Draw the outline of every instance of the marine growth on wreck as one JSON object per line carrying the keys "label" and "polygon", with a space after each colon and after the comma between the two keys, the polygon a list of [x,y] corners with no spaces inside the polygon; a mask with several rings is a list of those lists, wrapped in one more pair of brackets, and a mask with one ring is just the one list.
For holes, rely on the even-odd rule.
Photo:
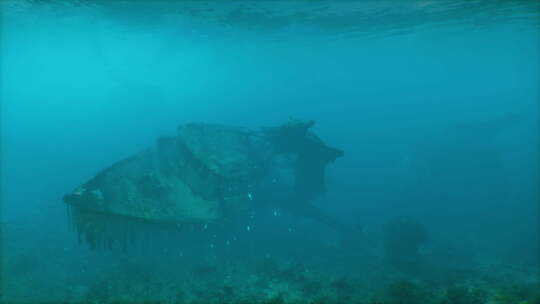
{"label": "marine growth on wreck", "polygon": [[[311,201],[325,190],[324,173],[326,165],[343,156],[343,151],[326,145],[311,129],[314,121],[291,120],[284,124],[257,130],[215,124],[191,123],[179,126],[175,136],[158,138],[155,145],[135,154],[108,167],[64,197],[71,217],[80,239],[92,247],[125,247],[141,233],[153,233],[157,230],[189,230],[198,225],[225,221],[245,215],[247,211],[263,204],[274,203],[275,185],[279,184],[283,192],[282,198],[296,210],[316,210]],[[290,176],[274,173],[285,169]]]}

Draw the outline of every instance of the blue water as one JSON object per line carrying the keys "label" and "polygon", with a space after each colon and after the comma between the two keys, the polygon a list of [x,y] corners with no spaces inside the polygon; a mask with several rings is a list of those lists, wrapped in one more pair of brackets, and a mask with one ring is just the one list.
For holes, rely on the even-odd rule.
{"label": "blue water", "polygon": [[[535,1],[296,1],[58,1],[4,0],[2,4],[1,76],[2,170],[2,248],[1,291],[4,303],[79,302],[84,303],[289,303],[537,303],[540,268],[538,104],[540,97],[540,5]],[[239,237],[240,244],[223,254],[224,238],[174,239],[166,245],[151,238],[142,240],[147,250],[110,251],[94,250],[77,241],[77,234],[69,224],[62,196],[110,165],[154,144],[157,137],[173,135],[178,124],[201,122],[257,128],[285,123],[290,117],[317,121],[314,131],[328,144],[346,152],[326,169],[326,193],[313,203],[326,213],[363,233],[357,244],[343,245],[337,232],[312,219],[285,215],[258,223]],[[417,258],[423,270],[401,267],[390,258],[401,253],[384,251],[388,224],[405,219],[427,229],[429,237],[421,244]],[[502,119],[518,117],[506,126]]]}

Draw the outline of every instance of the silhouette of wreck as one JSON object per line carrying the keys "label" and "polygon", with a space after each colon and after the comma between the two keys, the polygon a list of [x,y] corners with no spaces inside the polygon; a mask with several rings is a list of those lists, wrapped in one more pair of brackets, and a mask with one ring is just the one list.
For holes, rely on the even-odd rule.
{"label": "silhouette of wreck", "polygon": [[312,204],[312,200],[325,191],[325,167],[343,155],[343,151],[326,145],[311,129],[314,121],[291,120],[282,125],[254,130],[215,124],[193,123],[178,126],[176,136],[158,138],[155,145],[115,164],[99,172],[96,176],[64,196],[72,220],[80,239],[88,243],[90,247],[103,246],[115,247],[118,242],[124,242],[133,233],[132,223],[149,227],[184,227],[219,222],[233,222],[246,214],[246,210],[274,204],[293,213],[310,217],[341,231],[346,231],[347,227],[339,221],[323,213]]}

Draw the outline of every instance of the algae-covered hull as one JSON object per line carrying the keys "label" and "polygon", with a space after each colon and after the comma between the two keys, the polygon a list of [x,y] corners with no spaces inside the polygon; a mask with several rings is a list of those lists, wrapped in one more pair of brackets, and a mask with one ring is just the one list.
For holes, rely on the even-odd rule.
{"label": "algae-covered hull", "polygon": [[259,131],[227,126],[195,123],[179,126],[176,136],[159,138],[154,146],[136,154],[105,169],[63,198],[69,206],[77,229],[91,244],[104,235],[117,239],[112,231],[118,231],[129,222],[137,222],[145,225],[162,224],[172,224],[178,226],[213,222],[221,220],[246,208],[255,203],[254,198],[261,188],[261,183],[275,167],[277,157],[286,157],[292,160],[290,166],[294,176],[288,186],[298,203],[305,203],[323,190],[324,165],[342,155],[341,151],[327,146],[308,129],[314,124],[291,121],[284,125]]}

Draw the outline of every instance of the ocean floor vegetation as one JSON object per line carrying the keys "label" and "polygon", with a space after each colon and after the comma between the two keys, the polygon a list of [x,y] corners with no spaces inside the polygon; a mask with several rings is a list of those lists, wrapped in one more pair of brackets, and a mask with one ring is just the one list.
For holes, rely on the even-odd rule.
{"label": "ocean floor vegetation", "polygon": [[16,251],[5,251],[3,262],[3,303],[91,303],[95,304],[148,303],[224,304],[228,303],[261,304],[310,303],[315,304],[342,303],[367,304],[540,304],[539,267],[521,267],[500,262],[477,262],[474,269],[463,275],[455,275],[455,269],[427,266],[418,274],[403,272],[383,258],[355,263],[355,254],[339,254],[303,260],[292,259],[283,253],[244,255],[221,255],[217,252],[207,251],[199,256],[194,256],[192,252],[184,255],[165,252],[156,256],[147,256],[131,252],[83,252],[85,266],[74,264],[82,262],[53,256],[46,248],[40,252],[51,257],[45,262],[38,252]]}

